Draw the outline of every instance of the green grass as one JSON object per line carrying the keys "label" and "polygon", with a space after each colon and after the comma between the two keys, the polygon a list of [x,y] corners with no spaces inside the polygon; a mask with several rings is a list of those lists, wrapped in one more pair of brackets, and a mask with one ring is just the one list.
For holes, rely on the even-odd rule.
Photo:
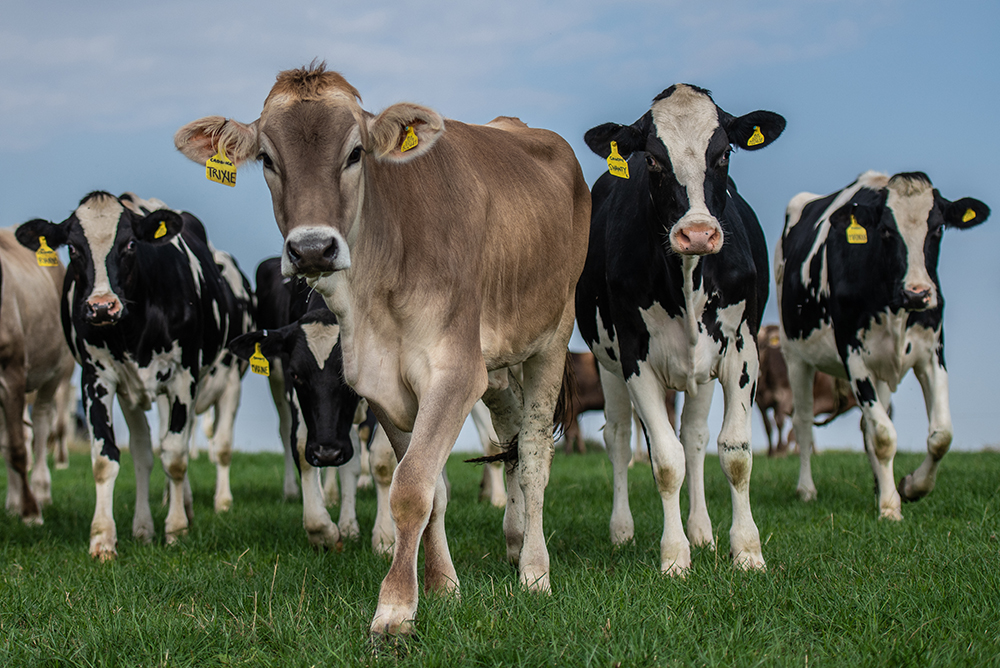
{"label": "green grass", "polygon": [[[130,536],[134,483],[130,461],[124,461],[115,496],[120,558],[108,565],[92,561],[86,552],[95,495],[87,455],[73,455],[69,471],[53,471],[53,506],[46,509],[44,527],[26,528],[16,518],[0,517],[0,666],[67,665],[92,666],[637,666],[676,665],[767,666],[1000,665],[1000,541],[997,537],[997,508],[1000,501],[1000,453],[950,453],[943,462],[935,492],[921,502],[904,506],[904,523],[877,521],[870,469],[864,454],[825,452],[813,461],[819,500],[806,506],[795,498],[798,458],[776,461],[756,457],[750,494],[769,569],[765,574],[734,571],[728,558],[729,492],[716,459],[707,462],[707,489],[719,550],[695,549],[693,569],[685,579],[664,577],[658,571],[662,510],[648,466],[630,473],[636,541],[614,549],[608,538],[611,468],[600,452],[581,456],[556,455],[546,498],[545,526],[552,563],[552,596],[535,596],[519,589],[514,569],[505,562],[501,511],[476,502],[479,470],[453,456],[448,465],[453,494],[448,514],[449,539],[462,590],[461,600],[422,596],[414,638],[373,642],[366,633],[388,562],[371,554],[369,537],[375,511],[373,491],[362,491],[358,506],[364,538],[335,553],[311,550],[301,526],[301,505],[281,502],[281,456],[236,454],[233,465],[234,510],[219,517],[212,512],[213,469],[204,457],[191,464],[196,516],[191,532],[177,547],[163,545],[162,470],[153,472],[154,517],[159,535],[151,546],[137,544]],[[896,461],[897,476],[914,469],[921,456],[900,454]]]}

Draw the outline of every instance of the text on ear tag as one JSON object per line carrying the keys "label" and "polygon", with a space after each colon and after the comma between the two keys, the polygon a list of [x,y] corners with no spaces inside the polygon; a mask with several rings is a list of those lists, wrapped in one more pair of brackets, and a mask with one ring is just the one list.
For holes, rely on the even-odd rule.
{"label": "text on ear tag", "polygon": [[625,179],[629,178],[628,162],[619,155],[616,141],[611,141],[611,153],[607,159],[608,170],[614,176]]}
{"label": "text on ear tag", "polygon": [[754,126],[753,133],[747,142],[747,146],[755,146],[761,144],[765,142],[765,138],[761,132],[759,126]]}
{"label": "text on ear tag", "polygon": [[966,223],[972,220],[976,217],[976,212],[971,208],[967,209],[962,218],[962,223]]}
{"label": "text on ear tag", "polygon": [[265,376],[269,376],[269,363],[266,358],[262,355],[259,342],[255,344],[255,352],[250,358],[250,366],[252,371],[257,374]]}
{"label": "text on ear tag", "polygon": [[160,221],[159,226],[154,234],[154,239],[158,239],[164,237],[167,233],[167,229],[164,221]]}
{"label": "text on ear tag", "polygon": [[39,266],[46,267],[57,267],[59,263],[58,257],[55,251],[48,247],[44,236],[39,236],[39,247],[36,253],[36,259]]}
{"label": "text on ear tag", "polygon": [[418,144],[418,138],[414,131],[412,126],[406,126],[406,134],[400,148],[401,152],[407,151],[417,146]]}
{"label": "text on ear tag", "polygon": [[867,233],[864,227],[859,225],[853,213],[850,218],[851,222],[846,231],[847,237],[848,244],[867,244]]}
{"label": "text on ear tag", "polygon": [[773,335],[769,337],[769,346],[775,348],[780,346],[780,339],[778,335]]}
{"label": "text on ear tag", "polygon": [[236,186],[236,167],[227,157],[223,146],[220,142],[217,153],[208,160],[206,164],[206,176],[209,180],[232,187]]}

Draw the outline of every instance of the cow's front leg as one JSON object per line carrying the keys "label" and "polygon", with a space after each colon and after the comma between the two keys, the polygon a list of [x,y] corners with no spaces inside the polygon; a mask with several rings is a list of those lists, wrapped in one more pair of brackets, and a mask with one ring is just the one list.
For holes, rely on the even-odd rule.
{"label": "cow's front leg", "polygon": [[914,372],[922,388],[929,422],[927,442],[927,455],[919,467],[899,481],[897,490],[903,501],[917,501],[934,489],[938,464],[948,451],[952,440],[952,426],[949,403],[949,392],[947,372],[936,354],[931,354],[931,359],[923,361],[914,366]]}
{"label": "cow's front leg", "polygon": [[149,543],[155,535],[154,525],[151,513],[149,494],[150,477],[153,464],[153,455],[150,428],[145,412],[140,408],[119,402],[129,430],[130,451],[133,461],[136,484],[136,498],[132,529],[133,537],[144,543]]}
{"label": "cow's front leg", "polygon": [[[188,458],[188,448],[196,417],[194,413],[194,397],[196,386],[193,373],[174,373],[180,377],[174,385],[169,386],[166,393],[169,419],[161,441],[161,461],[166,475],[169,494],[168,512],[165,523],[166,543],[171,544],[188,531],[190,514],[190,488],[187,480]],[[191,383],[185,382],[185,376],[191,379]]]}
{"label": "cow's front leg", "polygon": [[[852,381],[862,412],[862,424],[865,446],[873,471],[877,489],[880,518],[902,520],[901,509],[901,498],[896,488],[893,470],[893,462],[897,447],[897,436],[896,431],[887,411],[891,398],[891,392],[887,384],[864,374],[850,366]],[[870,392],[858,391],[859,387],[868,388]],[[874,387],[876,394],[872,397],[870,391]]]}
{"label": "cow's front leg", "polygon": [[377,498],[377,508],[375,521],[372,534],[372,548],[375,553],[392,556],[393,547],[395,540],[395,532],[389,507],[389,492],[397,462],[396,457],[384,428],[378,427],[371,441],[369,458],[371,474],[375,485]]}
{"label": "cow's front leg", "polygon": [[629,503],[628,482],[628,469],[632,455],[631,448],[632,404],[625,382],[615,373],[599,366],[601,383],[605,399],[605,411],[606,423],[603,433],[607,453],[612,465],[613,496],[610,523],[610,536],[612,544],[619,545],[632,540],[634,536],[634,523]]}
{"label": "cow's front leg", "polygon": [[714,379],[707,383],[699,386],[695,395],[685,395],[681,421],[680,438],[685,454],[686,476],[689,495],[689,512],[687,524],[687,535],[690,542],[697,546],[707,546],[714,550],[715,545],[711,520],[707,509],[704,480],[704,461],[709,439],[708,416],[715,387]]}
{"label": "cow's front leg", "polygon": [[7,466],[8,482],[6,501],[6,512],[20,515],[26,524],[42,524],[41,507],[32,491],[29,481],[29,453],[25,441],[23,417],[25,395],[24,391],[26,378],[22,364],[15,360],[9,364],[4,373],[4,382],[0,383],[0,399],[2,403],[3,419],[0,425],[3,429],[3,454]]}
{"label": "cow's front leg", "polygon": [[639,363],[639,373],[629,379],[627,383],[630,396],[643,425],[650,443],[651,462],[655,481],[660,494],[664,515],[664,526],[660,544],[661,571],[673,575],[683,575],[691,566],[690,542],[684,532],[680,508],[680,492],[685,476],[685,462],[684,451],[668,419],[665,407],[665,391],[652,369],[646,363]]}
{"label": "cow's front leg", "polygon": [[96,492],[96,500],[90,535],[90,555],[105,561],[117,557],[117,535],[113,512],[113,495],[115,482],[120,468],[120,453],[114,437],[112,418],[112,408],[115,386],[113,382],[97,375],[92,368],[84,366],[81,377],[84,411],[87,416],[91,434],[91,460]]}
{"label": "cow's front leg", "polygon": [[797,486],[797,492],[801,500],[808,502],[816,499],[817,493],[811,471],[811,457],[813,449],[813,407],[814,401],[813,386],[816,369],[793,355],[787,355],[786,361],[794,408],[792,419],[792,425],[800,451],[800,468]]}
{"label": "cow's front leg", "polygon": [[340,479],[340,512],[337,525],[343,538],[356,539],[360,536],[360,529],[357,518],[356,509],[356,500],[359,478],[361,474],[361,445],[356,424],[351,429],[350,433],[353,449],[353,455],[348,462],[337,468],[337,474]]}
{"label": "cow's front leg", "polygon": [[[758,529],[752,516],[749,492],[753,459],[751,443],[751,410],[755,385],[758,375],[757,347],[745,344],[741,352],[738,346],[732,346],[722,360],[719,376],[723,391],[725,404],[723,422],[718,441],[720,464],[730,486],[732,505],[732,524],[730,532],[730,552],[736,566],[746,569],[765,569]],[[753,342],[753,338],[744,322],[736,336],[742,335],[744,342]]]}
{"label": "cow's front leg", "polygon": [[232,460],[234,427],[241,396],[241,380],[239,367],[236,363],[226,368],[227,379],[225,387],[214,407],[214,426],[212,440],[210,446],[217,469],[217,476],[214,503],[215,513],[225,512],[231,509],[233,500],[230,483],[230,469]]}
{"label": "cow's front leg", "polygon": [[51,503],[51,475],[47,459],[47,445],[56,415],[55,411],[54,396],[55,392],[58,388],[57,382],[52,382],[49,387],[44,387],[39,390],[32,408],[32,446],[34,454],[34,462],[31,472],[31,488],[37,502],[41,507]]}
{"label": "cow's front leg", "polygon": [[271,364],[271,372],[268,377],[269,387],[279,418],[279,436],[283,447],[284,459],[283,493],[285,500],[292,500],[298,498],[299,494],[298,483],[298,470],[296,466],[291,421],[291,409],[285,391],[284,375],[279,358],[275,358]]}

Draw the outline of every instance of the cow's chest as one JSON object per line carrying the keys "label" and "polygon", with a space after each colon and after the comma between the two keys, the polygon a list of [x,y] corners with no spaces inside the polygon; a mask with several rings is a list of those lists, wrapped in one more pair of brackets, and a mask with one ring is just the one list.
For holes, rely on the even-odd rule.
{"label": "cow's chest", "polygon": [[147,365],[140,365],[129,351],[118,355],[105,346],[87,345],[87,358],[94,367],[100,382],[110,385],[123,403],[145,410],[149,410],[155,397],[171,390],[183,400],[191,400],[196,380],[193,372],[182,364],[182,352],[179,345],[175,345],[162,352],[153,354]]}

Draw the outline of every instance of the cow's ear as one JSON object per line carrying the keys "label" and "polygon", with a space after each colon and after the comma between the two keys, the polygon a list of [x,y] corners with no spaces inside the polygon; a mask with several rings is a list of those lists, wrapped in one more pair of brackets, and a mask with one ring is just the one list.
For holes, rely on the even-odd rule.
{"label": "cow's ear", "polygon": [[260,344],[262,355],[270,361],[278,358],[284,353],[288,331],[288,327],[274,330],[269,329],[250,332],[234,338],[227,346],[236,356],[245,361],[249,361],[250,357],[256,352],[256,345]]}
{"label": "cow's ear", "polygon": [[611,154],[611,141],[616,142],[619,155],[626,159],[634,152],[645,149],[652,114],[648,112],[644,116],[630,126],[622,125],[615,123],[606,123],[595,127],[587,131],[584,136],[584,141],[593,152],[605,159]]}
{"label": "cow's ear", "polygon": [[399,103],[391,106],[367,121],[368,139],[370,147],[364,147],[371,152],[376,159],[381,161],[406,162],[422,155],[429,151],[445,131],[444,120],[438,113],[429,108],[409,103]]}
{"label": "cow's ear", "polygon": [[153,244],[162,244],[170,241],[183,229],[183,220],[180,214],[168,209],[151,212],[143,218],[134,217],[132,223],[133,235],[140,241]]}
{"label": "cow's ear", "polygon": [[249,160],[256,161],[258,153],[257,127],[259,119],[250,124],[246,124],[219,116],[208,116],[192,122],[180,128],[175,134],[174,139],[175,147],[188,158],[197,163],[203,165],[223,147],[229,160],[237,166]]}
{"label": "cow's ear", "polygon": [[725,129],[731,144],[739,148],[747,150],[757,150],[767,146],[779,137],[785,128],[787,122],[781,115],[768,111],[758,110],[739,117],[731,117],[724,121]]}
{"label": "cow's ear", "polygon": [[33,251],[37,251],[40,246],[40,237],[44,237],[49,248],[54,249],[65,244],[67,240],[67,225],[65,221],[61,224],[57,224],[41,219],[35,219],[18,226],[15,232],[15,237],[20,244]]}
{"label": "cow's ear", "polygon": [[950,203],[946,200],[943,208],[945,223],[948,227],[952,227],[960,229],[967,229],[985,222],[990,214],[990,208],[984,203],[976,199],[966,197]]}
{"label": "cow's ear", "polygon": [[875,229],[877,223],[876,210],[872,207],[855,203],[848,203],[834,211],[830,216],[831,232],[843,233],[848,227],[855,223],[864,228],[868,233]]}

